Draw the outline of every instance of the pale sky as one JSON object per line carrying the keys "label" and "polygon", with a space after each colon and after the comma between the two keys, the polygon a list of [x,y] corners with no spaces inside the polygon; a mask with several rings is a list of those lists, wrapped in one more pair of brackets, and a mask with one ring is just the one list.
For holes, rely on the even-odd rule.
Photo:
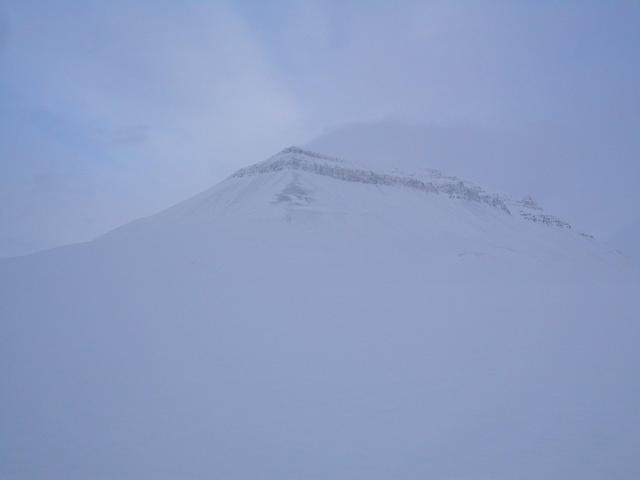
{"label": "pale sky", "polygon": [[[255,162],[291,144],[304,144],[328,129],[352,123],[391,122],[423,126],[425,134],[445,128],[460,135],[449,138],[452,146],[468,145],[469,162],[463,170],[470,180],[487,180],[502,190],[537,195],[549,209],[606,240],[639,224],[640,188],[640,2],[631,1],[486,1],[482,2],[374,1],[134,1],[7,0],[0,8],[0,258],[87,239],[133,219],[160,210],[220,181],[237,168]],[[478,134],[492,141],[477,143]]]}

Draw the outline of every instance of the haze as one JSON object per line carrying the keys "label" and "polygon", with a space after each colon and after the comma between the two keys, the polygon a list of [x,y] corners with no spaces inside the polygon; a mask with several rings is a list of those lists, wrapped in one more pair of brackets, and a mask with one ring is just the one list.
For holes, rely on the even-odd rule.
{"label": "haze", "polygon": [[203,1],[8,0],[0,10],[0,480],[542,480],[636,480],[640,478],[640,212],[640,64],[640,2],[632,1]]}
{"label": "haze", "polygon": [[[369,148],[402,140],[404,156],[516,195],[533,194],[544,205],[603,240],[631,255],[638,237],[640,126],[640,5],[636,2],[421,2],[344,1],[129,2],[9,1],[0,8],[0,256],[11,256],[91,238],[138,217],[151,214],[215,184],[236,170],[293,144],[304,145],[326,132],[365,130],[361,140]],[[350,148],[333,141],[336,151]]]}

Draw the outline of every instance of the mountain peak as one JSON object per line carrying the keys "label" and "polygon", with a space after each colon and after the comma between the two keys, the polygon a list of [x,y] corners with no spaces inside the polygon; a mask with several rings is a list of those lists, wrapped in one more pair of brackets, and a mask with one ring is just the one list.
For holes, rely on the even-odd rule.
{"label": "mountain peak", "polygon": [[327,160],[343,162],[344,161],[339,158],[323,154],[296,146],[289,146],[274,156],[291,155],[299,155]]}
{"label": "mountain peak", "polygon": [[266,160],[268,162],[278,158],[287,157],[306,158],[311,159],[327,161],[339,163],[346,163],[343,159],[336,157],[319,153],[315,151],[308,150],[297,146],[291,146],[284,149],[278,153]]}
{"label": "mountain peak", "polygon": [[298,174],[302,173],[331,178],[335,180],[387,187],[407,188],[430,194],[442,194],[452,199],[488,205],[510,215],[514,214],[527,221],[564,229],[572,229],[570,224],[554,216],[546,214],[530,195],[518,201],[506,195],[489,192],[478,186],[454,176],[448,176],[437,170],[425,169],[415,172],[406,172],[396,169],[389,171],[375,171],[365,166],[349,163],[342,159],[294,146],[290,146],[263,161],[241,169],[234,173],[230,178],[235,179],[289,171]]}

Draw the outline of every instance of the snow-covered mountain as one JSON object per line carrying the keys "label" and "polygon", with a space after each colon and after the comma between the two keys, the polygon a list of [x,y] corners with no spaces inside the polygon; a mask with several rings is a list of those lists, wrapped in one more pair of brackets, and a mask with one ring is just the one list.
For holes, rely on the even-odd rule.
{"label": "snow-covered mountain", "polygon": [[124,226],[91,242],[0,262],[0,478],[15,479],[212,479],[414,479],[582,479],[637,478],[640,473],[640,383],[637,378],[640,292],[637,274],[628,260],[539,207],[532,198],[515,199],[435,171],[383,170],[291,147],[258,164],[244,168],[208,191],[158,214]]}

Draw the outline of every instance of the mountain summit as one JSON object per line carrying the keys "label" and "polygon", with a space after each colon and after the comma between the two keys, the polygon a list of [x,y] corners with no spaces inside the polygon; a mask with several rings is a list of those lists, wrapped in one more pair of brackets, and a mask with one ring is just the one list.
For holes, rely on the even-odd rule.
{"label": "mountain summit", "polygon": [[231,177],[238,178],[287,170],[311,173],[344,181],[391,187],[403,187],[428,193],[445,194],[450,198],[482,203],[501,209],[508,214],[512,214],[508,204],[527,220],[563,228],[572,228],[569,224],[552,216],[544,214],[533,198],[528,196],[519,201],[493,194],[488,194],[482,189],[465,182],[456,177],[443,175],[439,170],[430,169],[411,174],[403,173],[396,169],[391,173],[379,173],[361,167],[349,165],[343,160],[333,157],[323,155],[296,147],[290,147],[265,161],[240,170]]}
{"label": "mountain summit", "polygon": [[[242,252],[251,252],[271,244],[271,255],[276,255],[282,246],[313,252],[319,243],[330,247],[332,253],[353,257],[351,241],[358,237],[361,249],[396,251],[403,244],[402,262],[431,265],[430,272],[440,278],[452,275],[492,276],[495,270],[510,271],[518,264],[518,271],[546,271],[550,278],[583,278],[595,264],[600,275],[628,270],[624,259],[584,234],[575,232],[569,223],[547,213],[530,196],[517,200],[509,196],[489,192],[474,184],[432,169],[408,172],[397,169],[386,171],[373,170],[364,165],[294,147],[290,147],[265,160],[241,169],[219,184],[195,197],[155,216],[130,224],[99,239],[96,243],[123,242],[123,248],[143,248],[127,243],[132,236],[163,249],[169,241],[183,241],[193,245],[183,254],[207,258],[224,249],[231,256],[238,245],[248,242]],[[167,257],[175,257],[176,251],[168,250]]]}
{"label": "mountain summit", "polygon": [[384,171],[291,147],[264,161],[242,169],[209,190],[160,213],[123,226],[91,242],[0,262],[0,477],[11,479],[208,479],[361,478],[568,479],[635,478],[640,477],[637,364],[639,283],[627,260],[545,212],[530,198],[515,200],[434,170]]}

